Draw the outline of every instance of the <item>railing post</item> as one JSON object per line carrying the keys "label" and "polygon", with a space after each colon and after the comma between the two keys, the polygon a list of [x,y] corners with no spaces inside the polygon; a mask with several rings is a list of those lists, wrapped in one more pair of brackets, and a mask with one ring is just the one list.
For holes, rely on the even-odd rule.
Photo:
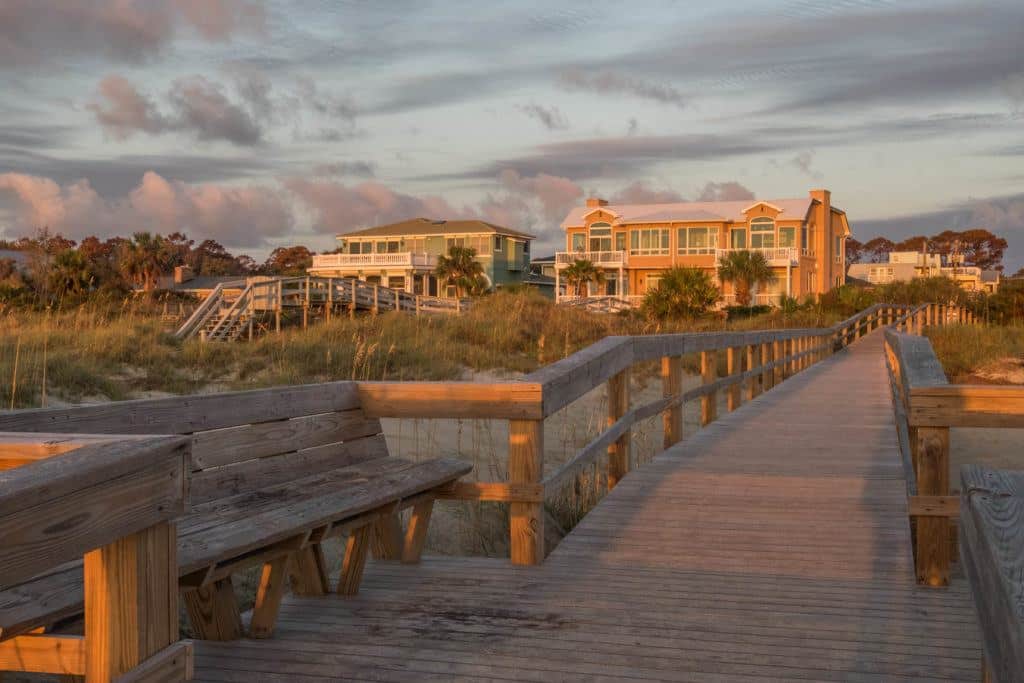
{"label": "railing post", "polygon": [[[509,420],[508,479],[510,483],[538,483],[542,480],[544,444],[544,420]],[[543,502],[512,502],[510,506],[510,554],[512,563],[520,565],[537,565],[542,563],[544,558],[544,511]]]}
{"label": "railing post", "polygon": [[[924,496],[949,496],[949,427],[919,427],[911,430],[916,433],[912,441],[915,452],[918,494]],[[950,548],[949,521],[947,517],[917,516],[916,521],[916,536],[915,563],[918,583],[931,586],[946,586],[949,582]]]}
{"label": "railing post", "polygon": [[[667,398],[679,396],[682,388],[683,374],[682,357],[662,357],[661,369],[663,397]],[[669,407],[662,413],[663,425],[663,446],[666,450],[680,441],[683,435],[683,407],[681,403],[678,405]]]}
{"label": "railing post", "polygon": [[771,360],[772,350],[770,342],[763,342],[761,345],[761,364],[764,369],[761,375],[762,387],[765,392],[773,388],[773,383],[774,375],[773,371],[766,368]]}
{"label": "railing post", "polygon": [[[625,415],[629,409],[629,369],[627,368],[608,379],[608,410],[607,427],[611,426]],[[630,430],[628,430],[608,447],[608,489],[611,490],[625,476],[629,469],[629,456]]]}
{"label": "railing post", "polygon": [[349,306],[349,315],[351,319],[355,318],[357,303],[357,278],[352,278],[351,283],[351,300]]}
{"label": "railing post", "polygon": [[[748,372],[756,368],[755,359],[754,345],[745,345],[743,353],[745,358],[744,370]],[[751,376],[747,381],[745,387],[745,400],[750,401],[758,395],[757,386],[757,376]]]}
{"label": "railing post", "polygon": [[[784,357],[782,347],[783,343],[779,340],[774,340],[772,343],[771,355],[773,361],[779,361]],[[772,385],[774,386],[784,381],[783,365],[777,365],[772,372]]]}
{"label": "railing post", "polygon": [[176,528],[173,523],[163,522],[87,553],[84,560],[85,643],[86,682],[106,682],[122,675],[178,640],[178,622],[177,547]]}
{"label": "railing post", "polygon": [[[742,347],[727,347],[727,372],[729,376],[734,376],[742,372]],[[727,411],[730,412],[740,407],[742,401],[741,394],[741,381],[730,385],[727,391]]]}
{"label": "railing post", "polygon": [[[702,384],[707,385],[717,380],[717,352],[713,350],[701,351],[701,368]],[[714,421],[717,416],[717,392],[712,392],[701,397],[701,425],[706,425]]]}

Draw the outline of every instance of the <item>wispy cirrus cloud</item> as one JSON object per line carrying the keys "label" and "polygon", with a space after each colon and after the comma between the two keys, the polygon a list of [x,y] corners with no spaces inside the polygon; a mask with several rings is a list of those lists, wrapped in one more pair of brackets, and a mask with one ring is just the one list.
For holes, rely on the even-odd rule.
{"label": "wispy cirrus cloud", "polygon": [[568,129],[569,125],[568,120],[559,108],[553,105],[547,107],[534,103],[524,105],[517,105],[516,109],[524,114],[528,117],[538,121],[548,130],[563,130]]}
{"label": "wispy cirrus cloud", "polygon": [[586,91],[601,94],[626,94],[660,103],[681,107],[687,106],[688,100],[681,92],[671,85],[653,82],[639,77],[613,71],[605,70],[590,73],[581,68],[572,68],[562,71],[557,83],[566,90],[575,91]]}

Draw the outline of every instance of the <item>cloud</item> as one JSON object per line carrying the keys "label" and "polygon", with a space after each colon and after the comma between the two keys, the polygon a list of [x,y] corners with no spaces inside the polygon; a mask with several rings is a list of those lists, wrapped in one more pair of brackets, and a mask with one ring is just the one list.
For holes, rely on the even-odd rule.
{"label": "cloud", "polygon": [[540,122],[543,126],[549,130],[563,130],[569,127],[568,121],[564,115],[557,106],[546,107],[533,103],[526,105],[517,105],[516,108],[527,116]]}
{"label": "cloud", "polygon": [[519,197],[536,199],[540,206],[543,217],[550,220],[560,220],[582,197],[584,193],[581,187],[569,178],[540,173],[531,177],[525,177],[514,170],[508,169],[499,174],[499,182],[502,188]]}
{"label": "cloud", "polygon": [[643,181],[636,181],[610,196],[610,202],[614,204],[649,204],[679,202],[687,201],[680,194],[672,190],[657,190],[650,187]]}
{"label": "cloud", "polygon": [[756,198],[753,192],[741,184],[735,181],[728,181],[724,182],[707,182],[697,196],[696,201],[727,201],[752,200]]}
{"label": "cloud", "polygon": [[280,189],[272,187],[232,187],[210,184],[194,185],[168,180],[154,172],[146,172],[131,193],[116,199],[106,199],[99,195],[87,180],[79,180],[62,186],[49,178],[16,173],[0,174],[0,196],[6,195],[14,199],[15,229],[25,234],[43,225],[76,239],[95,233],[100,236],[124,235],[143,230],[162,232],[183,231],[198,239],[213,238],[230,247],[258,247],[266,244],[268,239],[288,234],[294,223],[293,211]]}
{"label": "cloud", "polygon": [[314,231],[325,233],[342,232],[364,227],[395,222],[419,216],[433,218],[457,218],[473,214],[469,211],[456,209],[441,197],[434,196],[418,197],[396,191],[379,182],[368,181],[352,186],[336,182],[295,177],[284,180],[284,186],[296,196],[312,213]]}
{"label": "cloud", "polygon": [[175,80],[167,96],[176,114],[174,127],[191,131],[201,140],[226,140],[237,145],[252,146],[262,142],[263,133],[259,124],[250,113],[227,98],[221,86],[199,76]]}
{"label": "cloud", "polygon": [[579,68],[565,69],[560,75],[557,83],[568,91],[587,91],[602,94],[630,94],[640,98],[684,108],[688,104],[683,94],[671,86],[663,84],[654,83],[634,77],[610,71],[605,71],[589,74]]}
{"label": "cloud", "polygon": [[184,27],[205,41],[226,41],[237,33],[262,30],[264,23],[262,4],[248,0],[148,0],[141,2],[122,0],[4,0],[0,5],[0,67],[36,66],[70,57],[101,57],[133,63],[142,62],[162,51]]}
{"label": "cloud", "polygon": [[151,99],[139,91],[124,77],[117,75],[108,75],[100,81],[97,89],[102,102],[91,102],[86,105],[87,109],[95,114],[97,120],[103,127],[107,131],[117,139],[122,140],[127,138],[137,131],[144,131],[150,133],[161,133],[169,124],[157,110]]}
{"label": "cloud", "polygon": [[343,175],[370,178],[375,176],[376,163],[368,161],[355,160],[357,161],[350,161],[334,162],[318,165],[313,168],[313,174],[319,176],[341,176]]}

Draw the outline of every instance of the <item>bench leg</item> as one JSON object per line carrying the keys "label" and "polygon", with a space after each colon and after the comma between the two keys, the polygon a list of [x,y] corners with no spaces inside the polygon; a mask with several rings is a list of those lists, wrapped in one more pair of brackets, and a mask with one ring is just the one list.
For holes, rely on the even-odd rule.
{"label": "bench leg", "polygon": [[348,538],[337,590],[340,595],[352,596],[357,594],[365,566],[372,528],[370,524],[353,530]]}
{"label": "bench leg", "polygon": [[189,588],[182,591],[182,595],[196,639],[224,641],[240,639],[244,632],[241,617],[230,576],[207,586],[196,588]]}
{"label": "bench leg", "polygon": [[413,508],[405,536],[401,561],[405,563],[415,564],[420,561],[427,534],[430,519],[434,503],[433,498],[417,503]]}
{"label": "bench leg", "polygon": [[254,638],[267,638],[272,635],[278,614],[287,578],[290,556],[286,555],[264,563],[249,628],[249,637]]}
{"label": "bench leg", "polygon": [[373,535],[372,552],[374,557],[379,560],[399,560],[402,555],[402,535],[401,524],[397,514],[390,514],[381,517],[373,524]]}
{"label": "bench leg", "polygon": [[307,597],[325,595],[329,589],[326,567],[322,546],[316,543],[302,549],[293,554],[291,566],[292,582],[292,591],[295,595]]}

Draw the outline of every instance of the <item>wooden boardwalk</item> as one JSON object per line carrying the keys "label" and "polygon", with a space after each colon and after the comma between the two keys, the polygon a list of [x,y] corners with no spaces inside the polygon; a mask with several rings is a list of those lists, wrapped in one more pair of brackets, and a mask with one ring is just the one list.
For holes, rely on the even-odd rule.
{"label": "wooden boardwalk", "polygon": [[759,680],[895,681],[908,680],[978,680],[981,655],[975,617],[965,581],[957,576],[948,589],[925,589],[915,584],[903,478],[880,333],[875,333],[709,425],[622,480],[539,567],[514,567],[505,559],[428,558],[419,566],[372,562],[358,598],[286,598],[273,639],[196,643],[196,679],[206,681],[419,680],[657,680],[690,681]]}

